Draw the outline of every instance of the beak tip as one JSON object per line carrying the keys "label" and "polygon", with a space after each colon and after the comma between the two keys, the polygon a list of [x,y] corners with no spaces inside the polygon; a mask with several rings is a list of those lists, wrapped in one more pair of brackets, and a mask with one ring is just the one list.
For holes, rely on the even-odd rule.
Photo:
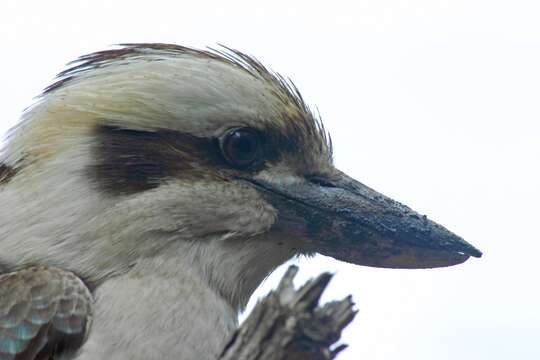
{"label": "beak tip", "polygon": [[471,244],[460,237],[455,235],[455,240],[454,244],[458,246],[454,248],[454,249],[467,256],[471,256],[477,258],[481,258],[483,255],[483,253]]}
{"label": "beak tip", "polygon": [[479,250],[473,247],[472,248],[469,252],[469,255],[474,257],[477,258],[481,258],[483,255],[483,253]]}

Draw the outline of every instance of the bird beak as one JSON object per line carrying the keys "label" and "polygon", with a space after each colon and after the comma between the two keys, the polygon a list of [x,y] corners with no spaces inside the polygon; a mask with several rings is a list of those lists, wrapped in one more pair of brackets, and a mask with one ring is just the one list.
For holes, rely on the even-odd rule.
{"label": "bird beak", "polygon": [[290,235],[302,237],[307,245],[307,251],[314,251],[344,261],[360,265],[388,268],[431,268],[455,265],[466,261],[470,256],[481,257],[482,253],[474,247],[442,226],[417,213],[408,207],[383,195],[338,171],[334,176],[313,178],[303,183],[284,185],[258,179],[248,180],[259,189],[264,198],[279,211],[278,220],[274,226]]}

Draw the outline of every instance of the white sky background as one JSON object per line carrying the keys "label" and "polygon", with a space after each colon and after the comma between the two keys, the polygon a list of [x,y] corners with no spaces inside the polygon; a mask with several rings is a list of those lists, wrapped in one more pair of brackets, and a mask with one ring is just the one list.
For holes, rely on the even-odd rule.
{"label": "white sky background", "polygon": [[[225,44],[258,56],[266,65],[292,78],[310,104],[316,105],[333,137],[337,166],[357,179],[440,222],[482,250],[485,255],[454,268],[430,270],[385,270],[341,264],[324,256],[300,261],[302,280],[328,269],[337,273],[324,299],[340,298],[352,292],[360,312],[342,339],[351,345],[339,359],[425,360],[430,359],[540,359],[540,288],[539,284],[540,124],[540,3],[536,1],[426,0],[316,1],[192,1],[3,1],[0,10],[1,65],[0,70],[0,134],[5,132],[66,62],[82,54],[123,42],[168,42],[198,46]],[[273,287],[282,271],[273,275],[258,295]]]}

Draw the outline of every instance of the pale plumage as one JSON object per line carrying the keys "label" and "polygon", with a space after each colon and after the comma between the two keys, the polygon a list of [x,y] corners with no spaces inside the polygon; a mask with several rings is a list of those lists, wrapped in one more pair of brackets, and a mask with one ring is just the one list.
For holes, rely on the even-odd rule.
{"label": "pale plumage", "polygon": [[237,324],[237,314],[246,304],[253,291],[272,270],[295,255],[321,253],[358,264],[388,267],[437,267],[457,264],[481,253],[445,229],[341,173],[333,166],[331,145],[321,122],[314,116],[293,85],[244,54],[233,50],[203,51],[165,44],[132,44],[120,49],[86,55],[62,75],[23,116],[21,123],[10,133],[0,161],[0,270],[7,272],[35,265],[64,269],[79,275],[93,290],[93,322],[86,342],[77,354],[59,354],[61,359],[95,360],[100,359],[214,359]]}

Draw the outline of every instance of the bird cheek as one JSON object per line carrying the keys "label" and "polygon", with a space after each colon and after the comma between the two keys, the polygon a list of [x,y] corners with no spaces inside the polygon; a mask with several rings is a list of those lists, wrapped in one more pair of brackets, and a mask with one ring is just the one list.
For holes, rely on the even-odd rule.
{"label": "bird cheek", "polygon": [[271,206],[262,201],[254,201],[249,203],[239,204],[234,205],[232,210],[235,214],[231,219],[227,227],[227,228],[232,229],[236,233],[249,236],[256,235],[268,231],[277,219],[277,211]]}
{"label": "bird cheek", "polygon": [[277,218],[277,210],[263,199],[259,195],[254,189],[231,183],[202,182],[189,188],[185,183],[177,200],[178,202],[175,211],[179,212],[178,221],[184,225],[187,232],[197,237],[203,237],[219,235],[221,237],[228,237],[232,236],[247,237],[265,232],[274,224]]}

